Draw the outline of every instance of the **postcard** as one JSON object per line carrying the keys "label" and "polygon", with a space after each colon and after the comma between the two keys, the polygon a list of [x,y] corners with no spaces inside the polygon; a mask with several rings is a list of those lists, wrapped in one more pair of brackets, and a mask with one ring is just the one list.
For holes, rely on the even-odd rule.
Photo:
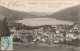
{"label": "postcard", "polygon": [[0,51],[80,51],[80,0],[0,0]]}

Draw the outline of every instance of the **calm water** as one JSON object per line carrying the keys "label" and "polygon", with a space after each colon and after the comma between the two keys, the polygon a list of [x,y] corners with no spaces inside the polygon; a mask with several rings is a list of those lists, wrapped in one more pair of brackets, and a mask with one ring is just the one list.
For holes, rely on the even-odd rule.
{"label": "calm water", "polygon": [[27,25],[33,26],[44,25],[54,25],[63,24],[72,25],[74,23],[69,21],[64,21],[51,18],[24,18],[26,19],[16,21],[16,22],[21,23]]}

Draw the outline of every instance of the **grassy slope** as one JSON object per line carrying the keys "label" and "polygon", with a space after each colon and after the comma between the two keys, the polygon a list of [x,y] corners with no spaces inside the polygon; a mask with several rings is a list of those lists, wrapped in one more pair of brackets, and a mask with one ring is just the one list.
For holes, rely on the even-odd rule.
{"label": "grassy slope", "polygon": [[26,45],[28,46],[24,45],[14,45],[13,50],[10,51],[75,51],[69,48],[65,48],[57,47],[46,47],[36,46],[32,46]]}
{"label": "grassy slope", "polygon": [[20,45],[22,46],[18,45],[14,45],[14,50],[12,51],[73,51],[73,50],[65,48],[55,47],[51,48],[53,47],[47,47],[35,46],[30,46]]}

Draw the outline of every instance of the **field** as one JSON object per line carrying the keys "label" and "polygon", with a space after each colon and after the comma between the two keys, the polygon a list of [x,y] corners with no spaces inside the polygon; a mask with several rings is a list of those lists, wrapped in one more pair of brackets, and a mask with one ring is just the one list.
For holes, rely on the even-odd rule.
{"label": "field", "polygon": [[[40,45],[29,45],[30,44],[14,43],[14,45],[13,45],[13,50],[7,50],[7,51],[80,51],[80,47],[73,47],[73,46],[61,46],[61,47],[56,46],[56,47],[44,46],[44,44],[42,44],[42,45],[41,44]],[[3,51],[3,50],[1,50],[1,43],[0,43],[0,51]],[[41,46],[40,46],[41,45]],[[6,50],[5,51],[6,51]]]}
{"label": "field", "polygon": [[[32,45],[17,45],[16,43],[13,47],[13,50],[11,50],[11,51],[77,51],[71,48],[64,48],[64,47],[42,47],[42,46],[32,46]],[[3,51],[0,49],[1,51]],[[10,50],[9,50],[10,51]]]}

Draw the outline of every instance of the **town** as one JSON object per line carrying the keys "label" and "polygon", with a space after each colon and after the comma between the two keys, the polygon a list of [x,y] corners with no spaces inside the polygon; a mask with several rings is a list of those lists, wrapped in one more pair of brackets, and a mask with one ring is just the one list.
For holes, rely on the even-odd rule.
{"label": "town", "polygon": [[13,37],[13,41],[16,42],[21,42],[27,44],[27,43],[30,44],[30,43],[35,45],[39,45],[37,44],[42,43],[54,46],[54,45],[58,44],[56,45],[61,45],[59,44],[63,45],[76,46],[80,46],[79,44],[80,40],[80,22],[77,22],[72,25],[48,25],[34,26],[27,26],[23,25],[20,27],[16,26],[18,27],[14,27],[10,28],[11,35],[9,36]]}

